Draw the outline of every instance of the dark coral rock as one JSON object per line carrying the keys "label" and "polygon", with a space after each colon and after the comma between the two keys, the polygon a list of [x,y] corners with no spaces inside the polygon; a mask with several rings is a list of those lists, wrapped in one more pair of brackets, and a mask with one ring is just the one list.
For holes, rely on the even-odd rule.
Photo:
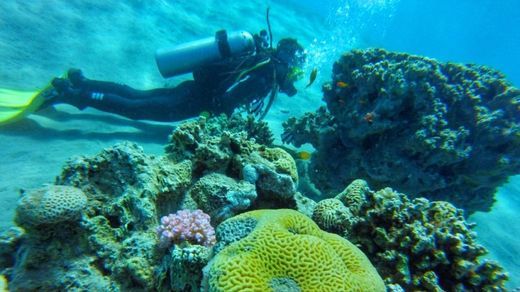
{"label": "dark coral rock", "polygon": [[313,158],[311,168],[317,171],[313,178],[318,187],[331,193],[339,191],[343,185],[356,178],[362,177],[375,187],[391,186],[413,196],[422,196],[435,200],[445,200],[465,209],[468,214],[478,210],[489,210],[493,203],[493,195],[496,187],[506,182],[508,177],[520,172],[520,90],[511,86],[499,72],[482,66],[441,63],[431,59],[377,49],[357,50],[344,54],[334,65],[332,83],[324,85],[324,96],[330,115],[319,111],[316,115],[327,121],[332,114],[334,124],[322,123],[322,127],[310,127],[320,118],[305,116],[298,121],[289,121],[286,125],[286,132],[295,132],[297,145],[310,141],[318,150]]}

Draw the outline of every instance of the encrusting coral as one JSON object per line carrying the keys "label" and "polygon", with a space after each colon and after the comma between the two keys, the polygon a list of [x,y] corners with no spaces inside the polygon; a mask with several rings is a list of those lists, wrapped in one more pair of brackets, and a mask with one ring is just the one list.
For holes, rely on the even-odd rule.
{"label": "encrusting coral", "polygon": [[405,291],[425,290],[430,291],[503,291],[507,276],[497,263],[479,259],[488,252],[476,242],[476,235],[464,218],[461,210],[446,202],[431,202],[423,198],[409,199],[405,195],[386,188],[376,192],[370,190],[364,181],[356,180],[333,199],[335,203],[340,202],[344,203],[344,209],[336,207],[339,212],[332,213],[332,219],[325,220],[317,207],[313,216],[321,228],[328,227],[327,221],[342,221],[344,225],[336,225],[336,232],[343,235],[365,252],[384,279],[386,284],[403,287]]}
{"label": "encrusting coral", "polygon": [[[259,210],[247,212],[229,219],[217,228],[217,239],[228,244],[210,262],[206,268],[204,283],[209,291],[244,291],[250,289],[261,291],[385,291],[384,283],[365,255],[354,245],[339,236],[322,231],[311,219],[296,211],[287,209]],[[244,224],[251,227],[251,220],[255,226],[248,229],[248,234],[235,226]]]}
{"label": "encrusting coral", "polygon": [[323,107],[315,113],[309,113],[298,119],[290,119],[284,124],[285,136],[297,146],[309,141],[317,150],[311,159],[310,172],[317,170],[311,178],[318,188],[330,194],[340,191],[344,185],[357,178],[363,178],[376,188],[390,186],[409,195],[437,200],[445,200],[465,209],[467,214],[480,210],[489,210],[493,203],[495,189],[520,170],[520,90],[512,86],[501,73],[483,66],[443,63],[427,58],[377,49],[356,50],[346,53],[334,64],[332,81],[323,86],[328,113]]}

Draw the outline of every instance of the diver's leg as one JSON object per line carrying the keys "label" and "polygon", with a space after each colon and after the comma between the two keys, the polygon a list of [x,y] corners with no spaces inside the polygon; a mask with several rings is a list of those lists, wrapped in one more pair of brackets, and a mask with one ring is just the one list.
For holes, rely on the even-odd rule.
{"label": "diver's leg", "polygon": [[56,102],[68,103],[81,109],[88,107],[92,107],[102,111],[118,114],[133,119],[142,119],[160,121],[177,121],[196,116],[202,111],[208,109],[202,99],[198,98],[193,81],[187,81],[174,88],[164,88],[149,91],[145,98],[135,99],[131,99],[115,94],[110,93],[82,91],[78,92],[73,91],[65,92],[62,87],[62,83],[68,82],[68,80],[62,79],[54,79],[53,84],[57,90],[65,93],[65,97],[57,100]]}
{"label": "diver's leg", "polygon": [[85,77],[80,69],[69,69],[67,75],[68,79],[74,87],[86,92],[97,92],[107,94],[111,94],[118,95],[125,98],[130,99],[137,99],[153,97],[159,95],[168,94],[168,88],[162,88],[150,90],[140,90],[136,89],[124,84],[114,82],[95,80],[89,79]]}

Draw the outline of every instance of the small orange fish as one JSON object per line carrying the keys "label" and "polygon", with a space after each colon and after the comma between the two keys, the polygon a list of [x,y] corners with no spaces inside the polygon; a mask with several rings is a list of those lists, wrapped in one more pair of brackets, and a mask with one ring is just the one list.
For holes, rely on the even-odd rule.
{"label": "small orange fish", "polygon": [[310,152],[306,151],[301,151],[297,153],[297,158],[300,159],[305,160],[309,160],[311,158],[312,154]]}
{"label": "small orange fish", "polygon": [[336,86],[340,88],[344,88],[348,87],[348,83],[342,81],[338,81],[336,84]]}

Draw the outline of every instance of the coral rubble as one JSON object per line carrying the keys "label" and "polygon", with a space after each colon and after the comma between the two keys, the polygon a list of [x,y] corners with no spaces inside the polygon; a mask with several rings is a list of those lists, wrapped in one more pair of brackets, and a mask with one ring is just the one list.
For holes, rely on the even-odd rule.
{"label": "coral rubble", "polygon": [[508,83],[500,73],[483,66],[442,63],[427,58],[377,49],[351,51],[343,55],[334,65],[332,82],[325,84],[323,90],[328,112],[323,109],[286,122],[284,137],[290,136],[297,146],[309,141],[317,150],[311,162],[311,169],[316,171],[312,179],[319,188],[330,193],[336,192],[349,182],[357,178],[364,178],[373,186],[379,188],[390,186],[409,195],[421,196],[436,200],[445,200],[465,209],[468,214],[478,210],[489,210],[492,205],[495,188],[505,182],[509,176],[520,172],[520,90]]}

